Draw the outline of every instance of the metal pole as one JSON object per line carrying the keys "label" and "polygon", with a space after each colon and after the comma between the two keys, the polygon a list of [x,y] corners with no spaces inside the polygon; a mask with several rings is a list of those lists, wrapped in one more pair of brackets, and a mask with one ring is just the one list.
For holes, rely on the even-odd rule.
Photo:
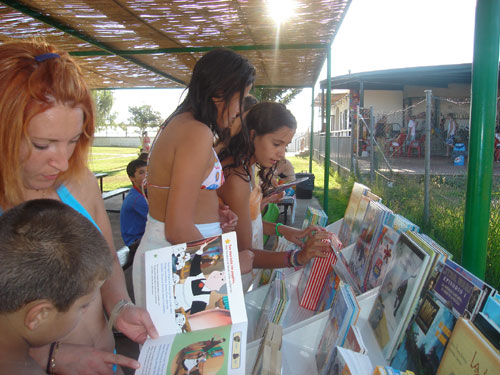
{"label": "metal pole", "polygon": [[312,93],[311,112],[311,120],[310,139],[310,148],[309,167],[309,173],[312,173],[312,168],[313,150],[313,144],[314,144],[313,140],[313,136],[314,132],[313,133],[314,123],[314,86],[312,86]]}
{"label": "metal pole", "polygon": [[370,106],[370,159],[370,186],[373,187],[374,179],[374,164],[375,160],[374,129],[374,121],[373,106]]}
{"label": "metal pole", "polygon": [[431,134],[431,106],[432,90],[425,90],[426,96],[426,117],[425,140],[425,164],[424,187],[424,224],[428,229],[429,221],[429,197],[430,175],[430,156]]}
{"label": "metal pole", "polygon": [[326,49],[327,55],[327,86],[326,109],[326,121],[325,144],[325,160],[324,183],[324,197],[323,208],[326,214],[328,211],[328,201],[329,181],[330,159],[330,134],[331,112],[331,49],[330,47]]}
{"label": "metal pole", "polygon": [[355,172],[357,177],[359,177],[359,167],[358,163],[359,151],[359,139],[360,123],[359,118],[360,120],[360,105],[355,106],[357,110],[356,125],[356,161]]}
{"label": "metal pole", "polygon": [[468,168],[467,189],[465,206],[464,235],[462,253],[462,262],[463,266],[480,278],[484,278],[486,266],[487,245],[490,211],[494,142],[499,61],[500,25],[500,0],[477,0],[475,20],[474,51],[472,69],[471,100],[471,115]]}

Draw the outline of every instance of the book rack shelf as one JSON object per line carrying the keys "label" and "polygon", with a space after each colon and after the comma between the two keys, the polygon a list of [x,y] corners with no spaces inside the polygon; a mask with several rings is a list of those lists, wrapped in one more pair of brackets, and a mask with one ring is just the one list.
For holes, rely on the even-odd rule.
{"label": "book rack shelf", "polygon": [[[315,355],[321,339],[321,335],[327,323],[329,310],[316,314],[299,306],[297,291],[297,286],[303,270],[299,270],[285,277],[285,284],[290,297],[290,303],[282,324],[283,328],[282,357],[282,374],[307,374],[316,375],[317,371]],[[260,338],[255,338],[254,334],[269,286],[269,284],[258,288],[246,294],[245,299],[248,321],[248,334],[249,340],[247,348],[246,373],[250,374],[255,361],[260,343]],[[360,307],[360,315],[357,323],[368,351],[368,355],[373,365],[388,365],[381,352],[368,321],[369,315],[378,292],[378,287],[356,297]],[[342,219],[326,227],[332,233],[338,233]],[[346,248],[344,255],[350,257],[350,248]]]}

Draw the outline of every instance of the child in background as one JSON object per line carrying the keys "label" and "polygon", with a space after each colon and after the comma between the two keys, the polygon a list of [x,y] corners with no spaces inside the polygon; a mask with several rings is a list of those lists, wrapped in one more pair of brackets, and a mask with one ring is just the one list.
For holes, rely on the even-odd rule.
{"label": "child in background", "polygon": [[[112,271],[112,258],[104,238],[94,225],[83,216],[65,204],[51,199],[40,199],[25,202],[9,210],[0,217],[0,332],[0,373],[21,375],[26,374],[53,374],[57,368],[56,355],[59,340],[73,329],[90,304],[100,292],[100,288]],[[30,348],[43,346],[52,343],[46,369],[42,369],[29,355]]]}
{"label": "child in background", "polygon": [[126,246],[131,247],[131,251],[135,252],[144,233],[145,229],[148,211],[148,204],[142,190],[142,184],[146,174],[147,165],[146,161],[137,159],[130,162],[127,166],[127,174],[133,185],[122,204],[120,212],[120,226],[122,238]]}

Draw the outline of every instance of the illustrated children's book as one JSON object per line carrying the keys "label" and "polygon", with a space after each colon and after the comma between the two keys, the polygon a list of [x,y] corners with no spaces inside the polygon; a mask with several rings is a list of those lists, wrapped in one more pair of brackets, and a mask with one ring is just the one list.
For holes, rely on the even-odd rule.
{"label": "illustrated children's book", "polygon": [[385,206],[379,202],[374,201],[370,201],[367,208],[365,215],[362,222],[359,235],[355,241],[353,252],[348,264],[350,271],[353,276],[357,286],[361,291],[365,291],[364,286],[364,282],[372,253],[377,242],[380,238],[379,233],[382,232],[383,224],[387,223],[392,215],[392,212]]}
{"label": "illustrated children's book", "polygon": [[308,205],[302,227],[304,229],[311,225],[315,225],[319,226],[324,227],[328,224],[328,218],[327,214],[321,209],[318,209]]}
{"label": "illustrated children's book", "polygon": [[396,245],[393,263],[383,282],[368,319],[380,348],[385,358],[390,359],[401,334],[408,324],[406,319],[410,317],[416,304],[425,279],[429,271],[428,267],[430,256],[406,236],[402,233]]}
{"label": "illustrated children's book", "polygon": [[247,319],[241,281],[236,234],[232,232],[193,243],[175,245],[145,252],[146,288],[146,300],[147,308],[159,333],[159,338],[146,340],[139,355],[140,368],[135,372],[140,375],[171,374],[245,374],[245,367],[247,332]]}
{"label": "illustrated children's book", "polygon": [[321,373],[321,375],[348,375],[371,374],[373,369],[373,366],[368,356],[342,347],[334,347],[332,355],[325,369]]}
{"label": "illustrated children's book", "polygon": [[392,263],[395,246],[399,238],[400,234],[389,226],[384,225],[380,233],[370,259],[369,264],[364,283],[364,290],[367,291],[372,289],[382,284],[386,274]]}
{"label": "illustrated children's book", "polygon": [[457,321],[450,340],[444,354],[437,372],[438,375],[478,374],[483,375],[499,374],[500,364],[500,354],[478,330],[469,320],[460,317]]}

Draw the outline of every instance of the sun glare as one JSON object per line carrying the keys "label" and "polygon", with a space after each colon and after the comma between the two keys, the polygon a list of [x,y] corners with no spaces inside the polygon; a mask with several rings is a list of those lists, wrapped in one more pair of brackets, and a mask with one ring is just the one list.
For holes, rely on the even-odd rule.
{"label": "sun glare", "polygon": [[272,17],[276,24],[280,25],[282,23],[286,21],[293,16],[295,7],[295,2],[292,0],[268,0],[267,3],[269,12],[271,17]]}

